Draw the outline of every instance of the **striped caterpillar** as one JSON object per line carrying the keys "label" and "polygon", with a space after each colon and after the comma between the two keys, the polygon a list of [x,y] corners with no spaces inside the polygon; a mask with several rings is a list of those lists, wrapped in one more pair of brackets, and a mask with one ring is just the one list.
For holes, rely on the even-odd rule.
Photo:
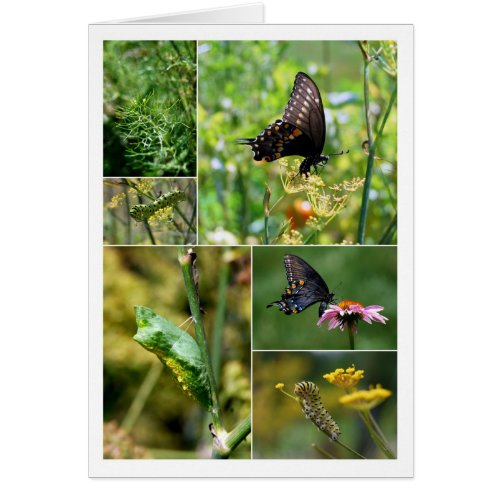
{"label": "striped caterpillar", "polygon": [[319,389],[315,383],[303,381],[295,385],[294,391],[295,395],[299,397],[301,406],[306,418],[311,420],[318,428],[320,430],[329,436],[331,440],[336,441],[340,432],[339,427],[325,408],[321,400]]}
{"label": "striped caterpillar", "polygon": [[145,204],[141,204],[132,206],[129,213],[131,217],[138,221],[145,221],[162,208],[171,207],[181,201],[185,201],[186,197],[185,193],[181,191],[172,191],[161,196],[152,203],[147,205]]}

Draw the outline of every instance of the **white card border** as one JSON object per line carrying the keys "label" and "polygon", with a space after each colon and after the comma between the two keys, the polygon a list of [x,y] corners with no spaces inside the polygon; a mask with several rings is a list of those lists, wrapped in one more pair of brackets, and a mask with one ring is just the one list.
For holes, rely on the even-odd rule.
{"label": "white card border", "polygon": [[[89,476],[94,477],[413,477],[414,436],[413,431],[414,414],[413,405],[414,392],[413,373],[413,281],[414,277],[413,242],[414,223],[413,202],[413,25],[216,25],[150,24],[142,25],[96,24],[89,26]],[[263,459],[245,460],[103,460],[102,453],[103,392],[102,387],[103,366],[102,337],[103,288],[102,197],[103,164],[102,149],[102,84],[103,80],[102,45],[103,40],[164,40],[395,40],[398,44],[398,303],[398,441],[397,460],[267,460]]]}

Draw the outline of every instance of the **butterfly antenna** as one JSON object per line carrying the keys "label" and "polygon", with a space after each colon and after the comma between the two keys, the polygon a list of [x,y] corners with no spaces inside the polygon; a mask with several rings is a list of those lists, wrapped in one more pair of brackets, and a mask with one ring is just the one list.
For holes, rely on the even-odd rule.
{"label": "butterfly antenna", "polygon": [[331,153],[326,156],[338,156],[342,155],[347,154],[349,153],[349,149],[345,150],[347,151],[342,150],[339,152]]}
{"label": "butterfly antenna", "polygon": [[343,284],[342,280],[341,282],[339,282],[333,290],[334,291],[335,291],[343,285]]}

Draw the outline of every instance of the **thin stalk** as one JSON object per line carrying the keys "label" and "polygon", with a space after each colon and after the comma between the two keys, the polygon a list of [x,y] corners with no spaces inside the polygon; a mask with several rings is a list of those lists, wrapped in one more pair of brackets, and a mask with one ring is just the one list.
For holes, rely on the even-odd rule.
{"label": "thin stalk", "polygon": [[151,241],[152,245],[156,245],[156,242],[153,234],[149,224],[146,219],[143,222],[147,232]]}
{"label": "thin stalk", "polygon": [[375,139],[373,145],[375,149],[383,134],[384,129],[389,116],[390,112],[395,101],[397,96],[397,84],[395,84],[387,107],[380,125],[377,131]]}
{"label": "thin stalk", "polygon": [[[131,218],[127,217],[125,224],[126,237],[126,245],[130,245],[132,241],[132,233]],[[130,210],[130,202],[129,197],[124,185],[122,191],[125,195],[125,199],[124,197],[127,214],[129,214]]]}
{"label": "thin stalk", "polygon": [[365,234],[369,197],[374,161],[375,151],[373,147],[373,131],[369,113],[369,68],[370,60],[366,58],[364,60],[364,107],[365,117],[368,139],[368,155],[363,192],[358,232],[358,244],[364,244],[365,240]]}
{"label": "thin stalk", "polygon": [[387,458],[394,459],[395,457],[394,453],[390,449],[385,441],[377,432],[373,424],[372,420],[368,414],[368,411],[359,411],[358,413],[362,419],[365,424],[370,435],[372,439],[376,445],[384,454]]}
{"label": "thin stalk", "polygon": [[213,417],[215,429],[218,434],[224,431],[222,414],[218,399],[218,392],[209,352],[208,344],[203,324],[198,295],[193,274],[192,261],[192,256],[186,254],[183,247],[178,247],[178,259],[181,266],[191,313],[193,320],[195,335],[195,339],[200,349],[203,362],[206,367],[211,391],[211,402],[212,404],[211,413]]}
{"label": "thin stalk", "polygon": [[387,443],[387,440],[381,429],[370,411],[368,409],[367,411],[367,415],[376,431],[381,438],[386,444],[388,447]]}
{"label": "thin stalk", "polygon": [[362,459],[367,459],[364,456],[352,449],[350,447],[343,443],[338,440],[335,441],[335,442],[342,447],[348,451],[352,453],[358,457]]}
{"label": "thin stalk", "polygon": [[269,244],[268,226],[270,211],[269,204],[270,200],[271,192],[268,186],[266,186],[266,188],[263,200],[264,212],[264,232],[263,241],[265,245]]}
{"label": "thin stalk", "polygon": [[178,213],[187,225],[191,231],[191,232],[195,233],[196,232],[192,224],[186,217],[183,213],[177,206],[178,205],[174,205],[174,209],[176,213]]}
{"label": "thin stalk", "polygon": [[227,291],[230,274],[230,266],[223,258],[223,264],[219,275],[217,301],[213,330],[212,331],[212,363],[215,379],[218,382],[220,378],[222,353],[222,344],[225,318],[227,301]]}
{"label": "thin stalk", "polygon": [[355,334],[352,327],[350,326],[348,326],[349,343],[350,347],[351,350],[355,350]]}
{"label": "thin stalk", "polygon": [[314,448],[318,453],[322,455],[326,458],[331,459],[335,459],[336,457],[332,455],[322,448],[313,443],[312,445],[311,443],[312,448]]}
{"label": "thin stalk", "polygon": [[[195,204],[193,200],[192,203],[191,201],[193,207],[191,215],[190,222],[188,229],[186,232],[185,239],[185,244],[189,243],[187,239],[190,233],[191,230],[195,239],[194,241],[196,241],[197,237],[196,230],[193,225],[195,223],[196,211],[196,202]],[[192,226],[195,229],[191,229]]]}
{"label": "thin stalk", "polygon": [[368,142],[368,151],[367,168],[365,176],[365,181],[363,193],[362,202],[358,232],[358,242],[363,245],[365,241],[365,235],[369,198],[376,148],[383,135],[384,129],[393,105],[397,96],[397,83],[395,85],[375,138],[373,138],[373,131],[369,115],[369,94],[368,90],[369,86],[369,75],[368,66],[370,62],[365,60],[364,65],[365,69],[364,74],[364,89],[365,111],[365,119],[367,124]]}
{"label": "thin stalk", "polygon": [[284,199],[286,195],[284,194],[285,195],[281,195],[278,199],[272,206],[269,211],[271,213],[278,204]]}
{"label": "thin stalk", "polygon": [[386,229],[382,237],[379,242],[380,245],[386,244],[390,244],[390,243],[395,232],[397,227],[397,214],[395,214],[389,225]]}
{"label": "thin stalk", "polygon": [[134,426],[143,409],[146,402],[149,397],[163,370],[163,365],[155,358],[152,362],[148,372],[137,392],[122,422],[122,428],[128,432],[130,432]]}

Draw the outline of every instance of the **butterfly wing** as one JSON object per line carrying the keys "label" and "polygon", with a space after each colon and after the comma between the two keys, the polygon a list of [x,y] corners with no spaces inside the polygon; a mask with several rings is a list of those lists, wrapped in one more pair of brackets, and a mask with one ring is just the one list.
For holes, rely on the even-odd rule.
{"label": "butterfly wing", "polygon": [[265,129],[254,139],[238,139],[237,143],[250,145],[254,154],[254,160],[270,162],[283,157],[293,155],[308,156],[314,154],[314,145],[309,137],[303,133],[301,129],[289,123],[278,120]]}
{"label": "butterfly wing", "polygon": [[304,132],[311,140],[314,146],[314,150],[311,154],[321,154],[325,143],[326,131],[324,110],[320,93],[318,88],[314,81],[305,73],[299,72],[296,76],[291,95],[283,116],[283,121],[294,125]]}
{"label": "butterfly wing", "polygon": [[290,98],[284,112],[283,120],[277,120],[261,132],[256,138],[238,139],[238,143],[251,146],[254,154],[254,160],[269,162],[287,156],[296,155],[306,157],[314,156],[322,153],[326,134],[324,111],[320,93],[314,81],[306,73],[299,72],[296,76]]}
{"label": "butterfly wing", "polygon": [[329,291],[328,287],[322,277],[306,262],[298,256],[288,254],[284,256],[284,262],[288,283],[288,287],[282,295],[281,300],[271,303],[267,307],[275,305],[279,307],[285,314],[298,314],[310,306],[321,301],[319,315],[321,316],[325,309],[328,303],[332,300],[333,296]]}

